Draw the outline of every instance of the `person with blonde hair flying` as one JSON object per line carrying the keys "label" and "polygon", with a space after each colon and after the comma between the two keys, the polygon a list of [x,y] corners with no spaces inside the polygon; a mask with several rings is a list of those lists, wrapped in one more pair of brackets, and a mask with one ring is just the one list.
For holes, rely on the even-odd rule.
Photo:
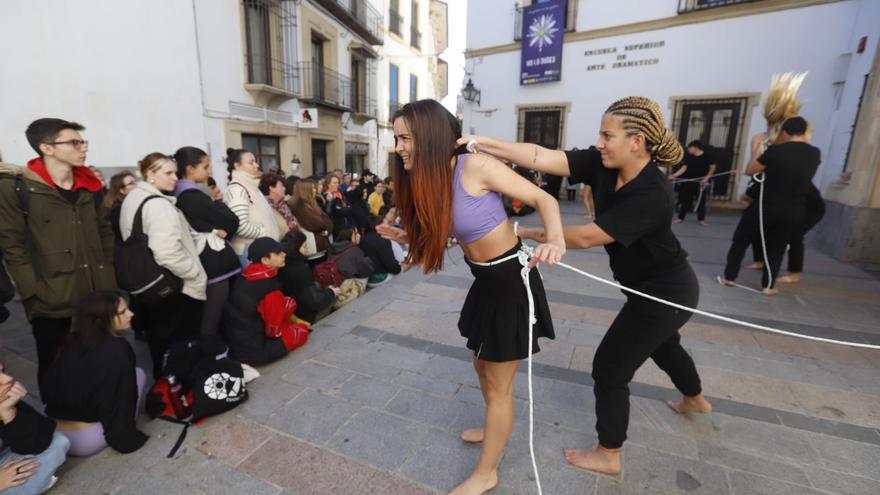
{"label": "person with blonde hair flying", "polygon": [[[672,188],[661,169],[681,162],[683,150],[670,130],[666,128],[659,104],[645,97],[627,97],[613,103],[602,116],[598,142],[590,149],[567,151],[550,150],[533,144],[504,142],[486,137],[464,136],[458,143],[477,142],[472,148],[541,172],[569,177],[572,183],[585,183],[593,189],[596,217],[594,223],[564,227],[564,235],[567,248],[605,247],[615,279],[627,287],[692,308],[698,303],[699,288],[695,273],[687,261],[687,254],[671,230],[675,201]],[[629,384],[638,368],[649,358],[668,374],[684,399],[667,404],[678,413],[707,413],[712,407],[703,397],[700,379],[693,361],[681,345],[679,330],[693,314],[625,292],[628,299],[596,349],[592,373],[596,406],[598,444],[590,449],[565,449],[565,458],[576,467],[614,475],[621,471],[621,453],[628,426],[629,412]],[[543,229],[519,229],[521,237],[543,242],[546,235]]]}

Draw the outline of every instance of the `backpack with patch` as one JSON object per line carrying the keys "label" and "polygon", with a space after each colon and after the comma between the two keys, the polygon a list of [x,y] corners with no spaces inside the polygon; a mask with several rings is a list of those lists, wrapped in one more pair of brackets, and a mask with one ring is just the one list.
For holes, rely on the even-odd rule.
{"label": "backpack with patch", "polygon": [[[231,410],[248,399],[248,395],[241,363],[228,357],[228,348],[218,338],[210,337],[175,344],[166,352],[163,363],[162,374],[150,391],[146,403],[147,412],[152,417],[184,424],[184,428],[168,456],[172,458],[184,441],[189,426],[200,423],[206,418]],[[182,399],[188,407],[187,417],[181,417],[175,412],[173,390],[169,377],[173,377],[182,394]]]}

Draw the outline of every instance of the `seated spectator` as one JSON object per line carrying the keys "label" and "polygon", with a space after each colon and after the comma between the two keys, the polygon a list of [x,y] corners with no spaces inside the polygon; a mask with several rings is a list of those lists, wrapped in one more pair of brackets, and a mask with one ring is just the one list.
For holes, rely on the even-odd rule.
{"label": "seated spectator", "polygon": [[109,445],[119,452],[128,453],[138,450],[149,437],[137,429],[136,418],[139,404],[143,394],[146,380],[146,373],[135,365],[135,353],[121,333],[128,329],[133,315],[121,293],[115,290],[89,293],[80,303],[71,335],[48,370],[40,391],[46,403],[46,414],[58,422],[58,429],[70,439],[70,455],[87,456],[95,454]]}
{"label": "seated spectator", "polygon": [[286,201],[287,191],[283,176],[275,174],[264,174],[260,181],[259,188],[261,192],[266,198],[274,211],[274,216],[282,239],[288,232],[300,230],[297,222]]}
{"label": "seated spectator", "polygon": [[324,179],[324,198],[325,210],[331,218],[333,222],[333,231],[334,237],[341,228],[353,226],[353,220],[351,216],[350,206],[346,199],[351,192],[350,188],[347,195],[343,195],[339,190],[340,179],[336,176],[331,174]]}
{"label": "seated spectator", "polygon": [[333,223],[329,216],[323,211],[316,201],[317,182],[309,179],[304,179],[297,182],[294,187],[292,195],[289,201],[289,205],[302,231],[313,234],[315,247],[314,252],[306,256],[310,261],[322,259],[329,247],[329,234],[333,228]]}
{"label": "seated spectator", "polygon": [[0,493],[12,495],[34,495],[46,492],[55,484],[57,478],[54,474],[58,468],[65,460],[70,443],[66,436],[55,431],[56,427],[52,420],[41,415],[21,399],[27,395],[27,391],[22,384],[6,373],[4,366],[0,362]]}
{"label": "seated spectator", "polygon": [[358,247],[361,237],[358,231],[348,228],[342,228],[336,237],[336,242],[332,243],[329,250],[328,255],[333,258],[341,274],[344,279],[355,278],[367,278],[375,272],[375,268],[372,260]]}
{"label": "seated spectator", "polygon": [[246,266],[241,275],[233,286],[228,303],[224,310],[223,328],[225,337],[230,349],[230,357],[251,365],[261,365],[277,360],[292,350],[305,344],[309,331],[302,326],[289,323],[298,305],[294,299],[283,294],[281,282],[277,276],[278,270],[286,265],[285,245],[266,237],[255,239],[247,252],[251,263]]}
{"label": "seated spectator", "polygon": [[394,205],[393,196],[393,178],[390,176],[384,179],[385,186],[385,190],[383,194],[383,198],[384,204],[392,206]]}
{"label": "seated spectator", "polygon": [[349,213],[350,223],[349,227],[362,231],[366,230],[369,225],[369,220],[370,214],[369,207],[367,200],[369,193],[366,185],[362,184],[360,186],[352,188],[346,193],[346,199],[349,205]]}
{"label": "seated spectator", "polygon": [[331,310],[339,291],[336,287],[326,288],[316,284],[304,253],[306,246],[306,235],[301,232],[289,232],[283,241],[286,246],[286,265],[278,270],[278,277],[281,282],[283,294],[292,297],[297,303],[296,316],[303,320],[313,323]]}
{"label": "seated spectator", "polygon": [[384,181],[379,180],[375,185],[375,189],[373,193],[368,196],[368,203],[370,210],[370,214],[375,216],[379,215],[380,210],[385,205],[384,196],[386,188]]}
{"label": "seated spectator", "polygon": [[395,256],[391,241],[383,238],[376,232],[375,227],[380,224],[384,223],[385,219],[379,216],[373,216],[370,221],[370,226],[363,235],[358,245],[365,254],[370,258],[374,265],[375,273],[380,274],[399,274],[401,270],[401,266]]}

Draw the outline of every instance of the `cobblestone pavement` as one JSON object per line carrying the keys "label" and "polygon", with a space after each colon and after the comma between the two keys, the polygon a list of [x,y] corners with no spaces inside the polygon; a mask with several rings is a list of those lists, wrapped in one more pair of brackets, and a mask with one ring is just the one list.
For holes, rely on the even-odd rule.
{"label": "cobblestone pavement", "polygon": [[[413,270],[395,278],[317,324],[308,344],[281,361],[261,369],[262,377],[250,385],[251,399],[237,410],[194,427],[174,460],[166,458],[181,427],[163,421],[139,421],[152,438],[142,450],[125,456],[109,449],[89,459],[70,459],[53,494],[425,494],[446,492],[465,477],[475,464],[479,450],[458,440],[461,429],[481,425],[482,401],[464,344],[456,329],[457,315],[471,278],[459,250],[452,249],[444,272],[425,277]],[[545,494],[879,494],[880,483],[880,352],[772,335],[696,316],[683,328],[683,343],[694,357],[715,412],[705,415],[676,416],[663,402],[677,396],[668,378],[649,361],[639,370],[632,385],[631,429],[624,453],[624,471],[618,476],[593,475],[565,464],[562,447],[592,445],[596,442],[590,371],[593,351],[622,303],[622,294],[557,267],[542,268],[558,339],[542,342],[542,352],[535,357],[536,452]],[[701,309],[807,334],[880,344],[880,283],[869,274],[808,248],[806,274],[802,283],[783,287],[775,299],[715,284],[738,216],[710,213],[709,226],[699,226],[694,220],[675,226],[701,282]],[[500,467],[498,494],[536,494],[528,454],[525,364],[515,383],[519,418]],[[13,318],[3,326],[7,367],[36,394],[34,343],[18,303],[13,303]],[[604,250],[569,252],[566,262],[598,275],[610,275]],[[584,222],[579,203],[563,202],[565,223]],[[757,286],[760,274],[744,270],[740,282]],[[137,342],[138,356],[148,359],[142,344]]]}

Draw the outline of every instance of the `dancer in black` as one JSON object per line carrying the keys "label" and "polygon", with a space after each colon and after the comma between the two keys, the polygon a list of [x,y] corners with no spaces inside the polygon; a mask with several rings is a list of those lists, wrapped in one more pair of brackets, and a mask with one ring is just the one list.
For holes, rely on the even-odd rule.
{"label": "dancer in black", "polygon": [[[556,151],[529,144],[509,143],[481,137],[466,136],[458,142],[478,141],[476,149],[536,170],[569,177],[572,182],[582,182],[592,186],[596,207],[596,219],[593,224],[564,227],[566,246],[573,249],[604,246],[610,257],[610,265],[616,279],[625,286],[690,307],[697,305],[699,288],[695,274],[686,259],[687,255],[670,229],[675,203],[670,184],[659,166],[670,166],[680,162],[683,152],[671,131],[665,128],[660,106],[647,98],[627,97],[612,104],[603,116],[597,145],[586,150]],[[629,384],[636,370],[650,357],[668,374],[684,397],[680,403],[669,402],[669,406],[678,413],[711,411],[711,405],[703,398],[700,379],[692,359],[680,344],[679,330],[692,314],[626,292],[627,301],[604,337],[593,360],[593,375],[599,443],[592,449],[566,449],[565,456],[575,466],[609,474],[619,473],[621,469],[621,449],[626,437],[629,414]],[[521,237],[543,242],[545,234],[542,229],[520,229]]]}
{"label": "dancer in black", "polygon": [[778,293],[774,286],[788,242],[795,235],[801,232],[805,223],[805,206],[812,179],[820,163],[820,151],[806,142],[808,123],[801,117],[792,117],[784,122],[779,144],[772,145],[760,156],[751,160],[746,171],[747,175],[764,174],[763,196],[750,203],[737,227],[728,253],[724,276],[720,281],[723,285],[732,286],[738,274],[743,257],[750,242],[761,235],[759,219],[761,206],[763,210],[763,231],[769,265],[764,267],[762,278],[763,294],[774,295]]}
{"label": "dancer in black", "polygon": [[[706,206],[708,198],[710,181],[716,170],[715,160],[707,153],[699,140],[695,140],[687,145],[687,152],[682,167],[669,178],[687,179],[680,183],[678,191],[680,207],[677,220],[673,223],[682,223],[689,212],[696,208],[699,223],[705,226]],[[694,206],[695,200],[699,203]]]}

